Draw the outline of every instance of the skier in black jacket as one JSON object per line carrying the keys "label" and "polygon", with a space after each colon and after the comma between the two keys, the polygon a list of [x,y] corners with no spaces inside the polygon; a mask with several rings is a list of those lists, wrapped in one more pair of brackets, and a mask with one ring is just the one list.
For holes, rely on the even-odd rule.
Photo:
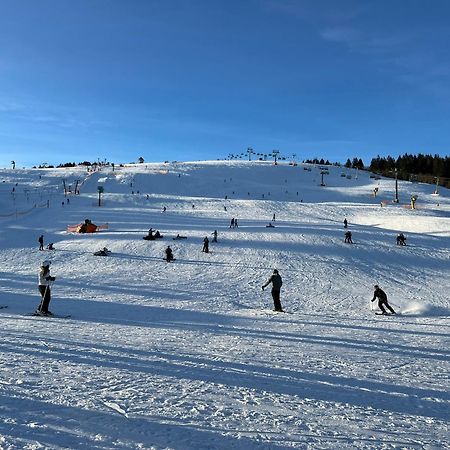
{"label": "skier in black jacket", "polygon": [[374,295],[371,301],[371,302],[375,301],[376,298],[378,298],[378,306],[382,312],[383,316],[384,315],[388,314],[384,306],[393,314],[397,314],[389,304],[388,305],[387,297],[386,293],[377,285],[375,285],[374,288]]}
{"label": "skier in black jacket", "polygon": [[274,303],[274,311],[284,312],[281,305],[280,298],[280,292],[282,285],[282,279],[278,272],[278,270],[274,269],[273,273],[266,283],[262,287],[262,291],[272,282],[272,290],[271,292]]}
{"label": "skier in black jacket", "polygon": [[174,258],[172,250],[170,246],[168,246],[165,251],[166,258],[165,258],[167,262],[170,262],[174,260]]}
{"label": "skier in black jacket", "polygon": [[40,235],[39,239],[38,237],[39,246],[39,250],[43,251],[44,249],[44,235]]}
{"label": "skier in black jacket", "polygon": [[205,237],[203,241],[203,245],[202,252],[209,253],[209,241],[208,237]]}

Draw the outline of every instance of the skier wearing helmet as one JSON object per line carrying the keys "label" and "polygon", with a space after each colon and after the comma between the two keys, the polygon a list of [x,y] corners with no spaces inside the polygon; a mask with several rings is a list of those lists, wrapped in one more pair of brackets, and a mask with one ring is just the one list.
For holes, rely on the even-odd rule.
{"label": "skier wearing helmet", "polygon": [[371,302],[375,301],[376,298],[378,298],[378,306],[382,312],[383,316],[384,315],[388,314],[384,306],[393,314],[397,314],[389,304],[388,305],[387,297],[386,293],[377,285],[375,285],[374,288],[374,295],[371,301]]}
{"label": "skier wearing helmet", "polygon": [[40,294],[42,298],[39,306],[36,311],[36,314],[41,315],[47,316],[52,314],[48,309],[51,297],[51,282],[55,281],[55,277],[50,276],[50,268],[51,262],[45,259],[42,263],[38,276],[38,286]]}
{"label": "skier wearing helmet", "polygon": [[274,311],[280,312],[284,312],[281,305],[280,298],[280,292],[282,285],[282,279],[279,274],[277,269],[273,269],[273,273],[266,283],[262,286],[262,290],[272,282],[272,290],[271,292],[274,303]]}

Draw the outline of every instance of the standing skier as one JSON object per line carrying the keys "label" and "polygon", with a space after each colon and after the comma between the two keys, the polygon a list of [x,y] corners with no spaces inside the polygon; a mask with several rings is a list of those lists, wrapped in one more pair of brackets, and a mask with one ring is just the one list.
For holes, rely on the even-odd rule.
{"label": "standing skier", "polygon": [[378,306],[382,312],[383,316],[388,314],[384,307],[385,306],[392,314],[396,314],[392,307],[388,304],[387,297],[386,293],[377,285],[375,285],[374,288],[374,295],[371,301],[371,302],[375,301],[376,298],[378,298]]}
{"label": "standing skier", "polygon": [[170,246],[168,246],[165,251],[166,257],[166,261],[169,262],[173,261],[174,259],[172,250]]}
{"label": "standing skier", "polygon": [[280,292],[282,285],[282,279],[278,272],[278,270],[274,268],[273,273],[266,283],[262,287],[262,291],[272,282],[272,290],[271,292],[274,303],[274,311],[284,312],[281,305],[280,298]]}
{"label": "standing skier", "polygon": [[345,217],[343,222],[344,224],[344,228],[347,228],[348,226],[348,222],[346,218]]}
{"label": "standing skier", "polygon": [[348,230],[345,234],[345,238],[344,242],[347,243],[351,243],[351,244],[353,243],[352,238],[352,233],[349,231]]}
{"label": "standing skier", "polygon": [[213,230],[215,231],[211,234],[213,234],[213,238],[212,242],[218,243],[217,242],[217,238],[218,234],[217,230]]}
{"label": "standing skier", "polygon": [[40,235],[39,239],[38,237],[39,246],[39,250],[44,250],[44,235]]}
{"label": "standing skier", "polygon": [[203,241],[203,245],[202,252],[209,253],[209,240],[207,236],[206,236]]}
{"label": "standing skier", "polygon": [[51,283],[55,281],[55,277],[50,276],[50,269],[51,261],[46,260],[42,263],[38,278],[38,286],[42,299],[40,304],[36,311],[37,314],[46,316],[47,315],[53,315],[48,309],[51,297]]}

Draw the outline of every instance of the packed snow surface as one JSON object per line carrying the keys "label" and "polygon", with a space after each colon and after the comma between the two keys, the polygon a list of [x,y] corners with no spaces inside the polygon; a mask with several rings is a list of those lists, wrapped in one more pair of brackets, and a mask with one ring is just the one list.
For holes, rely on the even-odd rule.
{"label": "packed snow surface", "polygon": [[[256,162],[205,162],[131,165],[89,173],[83,168],[58,169],[0,170],[0,282],[0,338],[0,448],[5,449],[355,449],[447,449],[450,411],[449,368],[450,294],[450,194],[445,188],[433,195],[434,186],[399,182],[399,203],[394,203],[394,180],[371,178],[368,172],[331,167],[328,174],[320,174],[320,167]],[[49,310],[67,318],[31,316],[39,303],[37,276],[43,259],[51,259],[51,274],[56,277]],[[286,313],[273,313],[270,289],[260,289],[276,267],[284,280],[280,298]],[[374,284],[379,284],[399,316],[375,315],[376,303],[371,303]],[[86,220],[109,227],[93,234],[69,233],[66,227]],[[354,244],[344,244],[343,218],[348,220]],[[46,244],[54,242],[55,251],[39,251],[37,240],[42,233]],[[143,239],[151,227],[165,237],[151,242]],[[165,247],[171,245],[176,260],[170,264],[163,260]],[[112,252],[106,257],[93,256],[93,252],[106,246]],[[405,233],[407,246],[395,245],[398,232]],[[210,253],[201,252],[204,236],[210,238]],[[409,207],[412,194],[419,195],[414,210]],[[230,228],[230,218],[238,219],[238,228]],[[211,242],[214,229],[218,231],[218,243]],[[187,239],[173,240],[178,233]]]}

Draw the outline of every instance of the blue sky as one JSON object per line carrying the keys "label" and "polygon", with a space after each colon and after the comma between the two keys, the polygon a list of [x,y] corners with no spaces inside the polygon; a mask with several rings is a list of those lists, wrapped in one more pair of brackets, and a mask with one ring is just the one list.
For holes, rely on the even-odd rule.
{"label": "blue sky", "polygon": [[349,157],[361,157],[367,164],[376,154],[428,153],[450,155],[450,60],[448,46],[450,39],[450,2],[443,0],[375,0],[297,0],[1,0],[0,8],[0,166],[7,167],[12,159],[20,166],[103,159],[118,163],[136,161],[140,155],[147,161],[216,159],[251,148],[258,152],[266,153],[276,149],[286,156],[297,154],[299,159],[321,157],[344,162]]}

